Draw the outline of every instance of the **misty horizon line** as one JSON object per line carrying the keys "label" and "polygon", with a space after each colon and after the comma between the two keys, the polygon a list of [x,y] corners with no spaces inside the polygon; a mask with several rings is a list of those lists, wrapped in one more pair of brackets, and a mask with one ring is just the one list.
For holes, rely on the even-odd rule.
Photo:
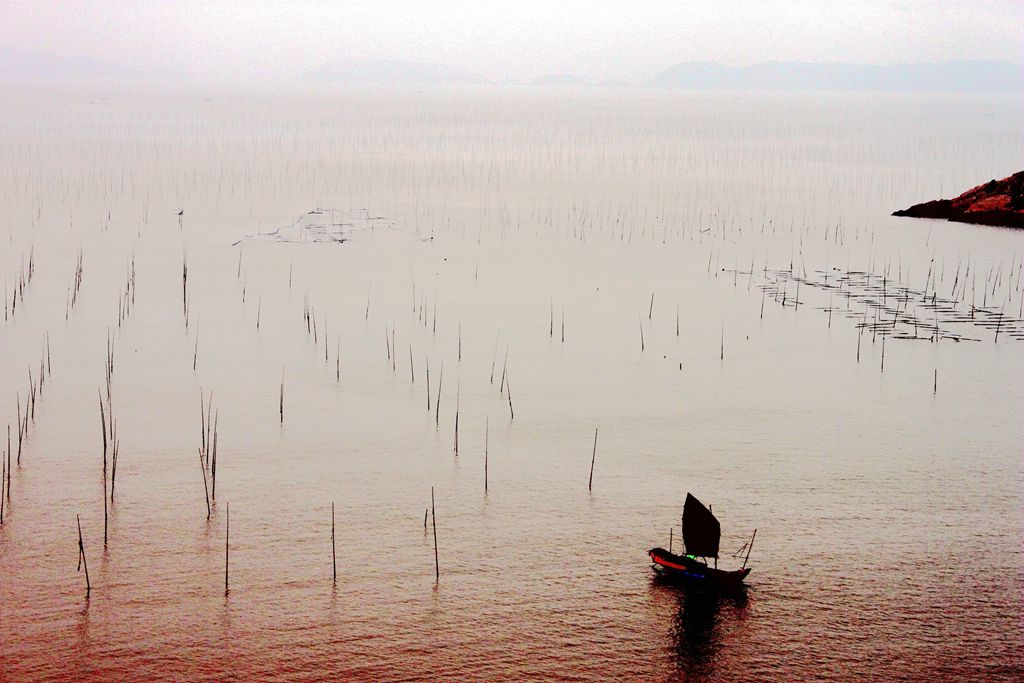
{"label": "misty horizon line", "polygon": [[1024,92],[1024,64],[1004,60],[960,59],[937,62],[900,62],[881,64],[835,61],[765,60],[737,67],[712,60],[670,63],[650,76],[621,79],[598,79],[569,70],[557,70],[532,77],[494,79],[467,68],[443,62],[350,57],[326,61],[317,66],[269,79],[233,78],[221,74],[165,69],[139,69],[117,62],[99,60],[86,56],[66,56],[49,53],[20,51],[0,46],[0,82],[36,82],[40,84],[106,82],[136,83],[142,81],[207,84],[250,84],[258,82],[276,85],[322,83],[366,85],[514,85],[604,87],[610,86],[657,87],[686,89],[787,90],[891,90]]}

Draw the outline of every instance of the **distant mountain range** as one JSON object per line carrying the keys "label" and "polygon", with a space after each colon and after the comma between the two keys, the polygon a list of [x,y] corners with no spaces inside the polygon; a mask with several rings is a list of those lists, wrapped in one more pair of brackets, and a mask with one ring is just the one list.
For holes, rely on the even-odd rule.
{"label": "distant mountain range", "polygon": [[1009,62],[989,61],[953,61],[942,63],[880,65],[866,65],[831,62],[814,63],[792,62],[767,62],[744,67],[732,67],[710,62],[681,63],[665,69],[652,79],[651,85],[686,89],[879,91],[1024,92],[1024,67]]}
{"label": "distant mountain range", "polygon": [[[1009,92],[1024,93],[1024,65],[995,61],[951,61],[946,63],[871,65],[842,63],[766,62],[744,67],[733,67],[711,62],[687,62],[668,67],[647,81],[596,81],[573,73],[552,73],[527,81],[532,86],[640,86],[708,90],[858,91]],[[160,80],[215,80],[218,75],[210,73],[189,75],[164,71],[146,70],[90,58],[22,52],[0,47],[0,82],[79,82],[102,81],[142,82]],[[469,69],[440,63],[373,59],[345,59],[324,64],[286,80],[325,83],[398,85],[464,85],[490,83],[487,78]]]}
{"label": "distant mountain range", "polygon": [[346,59],[323,65],[302,74],[303,79],[358,84],[411,84],[415,85],[438,84],[477,84],[486,82],[485,78],[476,73],[464,68],[437,63],[392,60]]}

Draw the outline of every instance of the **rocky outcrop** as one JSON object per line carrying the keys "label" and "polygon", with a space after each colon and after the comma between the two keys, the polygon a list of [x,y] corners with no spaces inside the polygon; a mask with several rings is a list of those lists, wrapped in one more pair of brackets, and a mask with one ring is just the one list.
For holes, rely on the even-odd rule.
{"label": "rocky outcrop", "polygon": [[893,212],[893,216],[905,216],[923,218],[943,219],[958,222],[1018,228],[1024,228],[1024,170],[1001,180],[993,180],[972,189],[951,200],[942,199],[915,205],[905,210]]}

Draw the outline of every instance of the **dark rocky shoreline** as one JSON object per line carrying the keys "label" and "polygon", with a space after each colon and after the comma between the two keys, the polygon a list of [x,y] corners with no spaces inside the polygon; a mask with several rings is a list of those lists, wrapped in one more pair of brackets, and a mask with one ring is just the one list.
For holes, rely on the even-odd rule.
{"label": "dark rocky shoreline", "polygon": [[914,205],[905,210],[896,211],[892,215],[922,218],[945,219],[949,221],[1024,229],[1024,170],[1001,180],[993,180],[973,188],[953,199],[936,200]]}

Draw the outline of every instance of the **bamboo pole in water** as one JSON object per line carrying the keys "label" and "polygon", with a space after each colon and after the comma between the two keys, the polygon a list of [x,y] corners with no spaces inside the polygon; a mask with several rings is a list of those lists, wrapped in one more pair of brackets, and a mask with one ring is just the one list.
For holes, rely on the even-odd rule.
{"label": "bamboo pole in water", "polygon": [[336,562],[336,552],[335,529],[335,504],[332,500],[332,522],[331,533],[332,555],[332,573],[333,583],[335,586],[337,581]]}
{"label": "bamboo pole in water", "polygon": [[215,414],[212,452],[212,456],[209,458],[211,470],[212,487],[211,496],[215,502],[216,496],[216,476],[217,454],[219,411]]}
{"label": "bamboo pole in water", "polygon": [[76,519],[78,527],[79,564],[76,571],[80,571],[84,567],[87,586],[87,591],[86,595],[88,599],[91,591],[91,584],[88,571],[86,555],[84,549],[84,545],[80,521],[80,516],[76,514]]}
{"label": "bamboo pole in water", "polygon": [[226,503],[226,522],[225,545],[225,596],[227,596],[229,591],[229,538],[230,526],[229,503]]}
{"label": "bamboo pole in water", "polygon": [[211,509],[209,491],[207,483],[205,465],[204,467],[202,451],[199,451],[199,460],[201,467],[201,472],[204,484],[204,492],[207,508],[208,509],[207,520],[209,520],[211,516]]}
{"label": "bamboo pole in water", "polygon": [[461,387],[461,379],[459,376],[457,383],[457,399],[454,430],[454,453],[456,457],[458,456],[459,438],[460,395]]}
{"label": "bamboo pole in water", "polygon": [[116,481],[116,468],[119,451],[119,439],[117,438],[116,423],[112,420],[111,436],[112,444],[111,473],[110,484],[110,501],[112,505],[114,501],[114,497]]}
{"label": "bamboo pole in water", "polygon": [[[16,398],[18,422],[18,441],[17,464],[20,468],[20,461],[22,452],[23,434],[23,426],[21,417],[20,394],[16,393]],[[102,410],[102,403],[101,408]]]}
{"label": "bamboo pole in water", "polygon": [[[10,499],[10,494],[11,466],[11,448],[10,425],[7,425],[7,447],[6,451],[7,469],[7,474],[6,497],[9,502]],[[0,491],[0,495],[4,492]]]}
{"label": "bamboo pole in water", "polygon": [[443,371],[444,365],[442,360],[439,378],[438,385],[437,397],[435,403],[435,428],[439,428],[439,410],[441,393],[443,381]]}
{"label": "bamboo pole in water", "polygon": [[596,450],[598,435],[598,428],[595,428],[594,442],[593,446],[592,459],[589,478],[588,483],[588,491],[592,491],[592,482],[595,462],[596,460]]}
{"label": "bamboo pole in water", "polygon": [[503,368],[499,390],[500,393],[504,393],[505,381],[507,370],[507,363],[509,348],[507,344],[503,366]]}
{"label": "bamboo pole in water", "polygon": [[108,515],[107,492],[107,448],[108,450],[106,420],[103,407],[102,398],[100,396],[100,403],[101,417],[103,436],[103,488],[104,516],[104,548],[106,548],[108,539]]}
{"label": "bamboo pole in water", "polygon": [[433,528],[434,549],[435,559],[435,571],[436,581],[439,581],[439,565],[437,541],[436,520],[434,493],[434,486],[431,489],[431,517]]}
{"label": "bamboo pole in water", "polygon": [[206,447],[205,458],[206,465],[209,466],[210,452],[212,441],[211,435],[212,423],[211,417],[212,413],[213,392],[211,391],[209,400],[206,407],[207,409],[205,424],[206,431],[205,440]]}
{"label": "bamboo pole in water", "polygon": [[514,413],[511,396],[510,383],[506,380],[506,391],[510,413],[510,420],[514,420]]}
{"label": "bamboo pole in water", "polygon": [[485,483],[485,495],[488,491],[488,467],[489,445],[489,418],[487,418],[485,424],[485,461],[484,465]]}
{"label": "bamboo pole in water", "polygon": [[205,398],[201,387],[201,447],[200,451],[205,459],[205,454],[207,450],[206,443],[206,417]]}

